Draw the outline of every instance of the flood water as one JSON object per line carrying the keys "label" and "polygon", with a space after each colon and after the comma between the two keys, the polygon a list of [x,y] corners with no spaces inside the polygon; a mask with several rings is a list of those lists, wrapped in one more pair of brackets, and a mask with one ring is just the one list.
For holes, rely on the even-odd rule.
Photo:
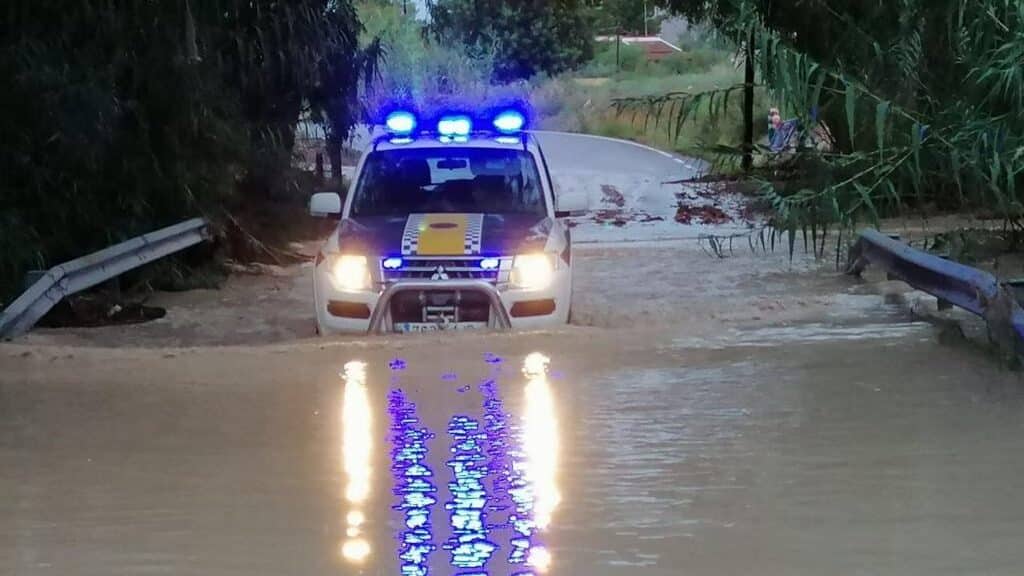
{"label": "flood water", "polygon": [[1020,535],[1024,521],[1021,381],[969,351],[939,346],[931,328],[895,320],[856,327],[820,323],[703,342],[676,335],[582,331],[559,335],[464,337],[453,343],[404,339],[395,345],[303,346],[257,351],[234,350],[136,354],[103,351],[5,356],[0,391],[0,574],[143,574],[648,575],[703,574],[1020,574],[1024,566]]}

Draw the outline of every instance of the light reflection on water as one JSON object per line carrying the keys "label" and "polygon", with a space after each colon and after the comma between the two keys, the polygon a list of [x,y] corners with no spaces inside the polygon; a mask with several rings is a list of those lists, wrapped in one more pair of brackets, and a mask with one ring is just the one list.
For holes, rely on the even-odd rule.
{"label": "light reflection on water", "polygon": [[400,532],[398,548],[402,576],[426,576],[429,572],[428,562],[429,556],[436,548],[433,539],[430,510],[436,502],[437,487],[432,483],[433,471],[426,465],[427,441],[435,436],[419,423],[415,404],[409,402],[401,390],[392,390],[389,396],[389,410],[391,417],[392,469],[395,484],[393,493],[401,499],[393,508],[404,513],[404,527]]}
{"label": "light reflection on water", "polygon": [[342,375],[345,382],[342,413],[342,443],[345,484],[345,498],[350,506],[346,519],[346,540],[342,543],[341,552],[346,560],[356,563],[363,562],[371,553],[370,543],[363,537],[363,529],[366,519],[361,507],[369,497],[371,483],[372,423],[372,412],[366,385],[366,363],[352,361],[346,364]]}
{"label": "light reflection on water", "polygon": [[552,391],[547,376],[549,358],[535,352],[526,358],[523,371],[528,380],[525,390],[526,399],[524,420],[523,445],[526,455],[526,474],[528,482],[533,491],[533,516],[538,529],[545,530],[551,522],[554,511],[561,501],[561,497],[557,484],[557,469],[559,450],[558,422]]}
{"label": "light reflection on water", "polygon": [[448,485],[452,498],[444,506],[450,513],[452,536],[444,546],[451,553],[451,564],[458,568],[483,568],[497,548],[496,544],[488,539],[488,532],[485,528],[486,517],[485,508],[488,497],[483,481],[488,475],[488,468],[482,445],[486,437],[482,432],[478,421],[466,416],[456,415],[448,423],[448,433],[452,438],[451,457],[445,464],[451,469],[452,480]]}
{"label": "light reflection on water", "polygon": [[527,382],[524,390],[525,402],[520,435],[520,450],[514,453],[512,497],[516,503],[516,513],[511,520],[516,535],[513,539],[509,562],[515,565],[524,563],[538,572],[547,572],[552,562],[551,554],[540,540],[540,534],[550,526],[554,511],[562,499],[556,482],[559,451],[558,419],[548,375],[549,358],[535,352],[525,359],[523,369]]}
{"label": "light reflection on water", "polygon": [[[391,508],[401,516],[394,533],[401,576],[428,576],[438,547],[446,551],[448,569],[439,573],[465,576],[495,574],[533,575],[548,572],[553,562],[551,550],[545,546],[544,538],[562,498],[558,487],[559,433],[555,398],[548,377],[549,358],[537,352],[525,358],[521,371],[526,381],[521,393],[524,401],[521,418],[512,417],[504,408],[501,381],[501,358],[488,356],[493,376],[477,385],[483,400],[482,419],[459,413],[448,416],[444,439],[434,444],[435,436],[420,419],[416,405],[408,397],[397,374],[392,377],[389,401],[392,489],[396,499]],[[346,365],[343,416],[345,495],[350,507],[346,519],[347,540],[342,545],[343,557],[356,564],[364,561],[372,552],[363,531],[366,520],[362,507],[369,497],[371,484],[372,412],[367,392],[365,363],[353,362]],[[445,450],[444,467],[445,479],[438,479],[429,464],[430,448]],[[448,525],[443,538],[435,534],[437,502],[442,501]],[[507,560],[509,569],[497,568]],[[446,488],[447,498],[438,494]]]}

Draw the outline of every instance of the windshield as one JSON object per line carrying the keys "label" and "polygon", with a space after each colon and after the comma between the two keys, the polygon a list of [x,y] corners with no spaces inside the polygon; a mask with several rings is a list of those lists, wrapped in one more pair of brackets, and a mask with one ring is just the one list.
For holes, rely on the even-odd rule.
{"label": "windshield", "polygon": [[366,161],[351,209],[351,216],[383,216],[428,213],[546,214],[544,196],[537,167],[532,155],[522,150],[466,148],[438,148],[379,151],[371,153]]}

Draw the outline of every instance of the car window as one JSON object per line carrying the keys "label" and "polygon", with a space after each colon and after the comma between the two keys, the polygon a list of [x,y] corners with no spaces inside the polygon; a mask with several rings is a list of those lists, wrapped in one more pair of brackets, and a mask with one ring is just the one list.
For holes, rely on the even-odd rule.
{"label": "car window", "polygon": [[462,148],[379,150],[370,154],[364,166],[352,205],[351,216],[375,216],[429,213],[547,214],[538,168],[532,155],[521,150]]}

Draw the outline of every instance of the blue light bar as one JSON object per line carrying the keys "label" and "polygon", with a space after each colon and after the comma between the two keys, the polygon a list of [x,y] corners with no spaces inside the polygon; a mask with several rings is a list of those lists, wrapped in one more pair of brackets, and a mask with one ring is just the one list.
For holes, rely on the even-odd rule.
{"label": "blue light bar", "polygon": [[391,133],[398,135],[409,135],[414,131],[417,125],[417,121],[414,115],[407,111],[396,111],[389,114],[386,119],[386,126]]}
{"label": "blue light bar", "polygon": [[398,257],[392,257],[384,259],[383,263],[383,267],[388,270],[397,270],[401,268],[404,264],[403,259]]}
{"label": "blue light bar", "polygon": [[484,270],[494,270],[499,268],[500,264],[500,260],[497,258],[487,258],[480,261],[480,268]]}
{"label": "blue light bar", "polygon": [[521,131],[525,125],[525,118],[523,114],[515,110],[506,110],[495,117],[493,123],[495,128],[500,132],[507,134],[515,133]]}
{"label": "blue light bar", "polygon": [[438,133],[444,136],[454,137],[457,136],[468,136],[472,131],[472,120],[466,116],[447,116],[441,118],[437,127]]}

